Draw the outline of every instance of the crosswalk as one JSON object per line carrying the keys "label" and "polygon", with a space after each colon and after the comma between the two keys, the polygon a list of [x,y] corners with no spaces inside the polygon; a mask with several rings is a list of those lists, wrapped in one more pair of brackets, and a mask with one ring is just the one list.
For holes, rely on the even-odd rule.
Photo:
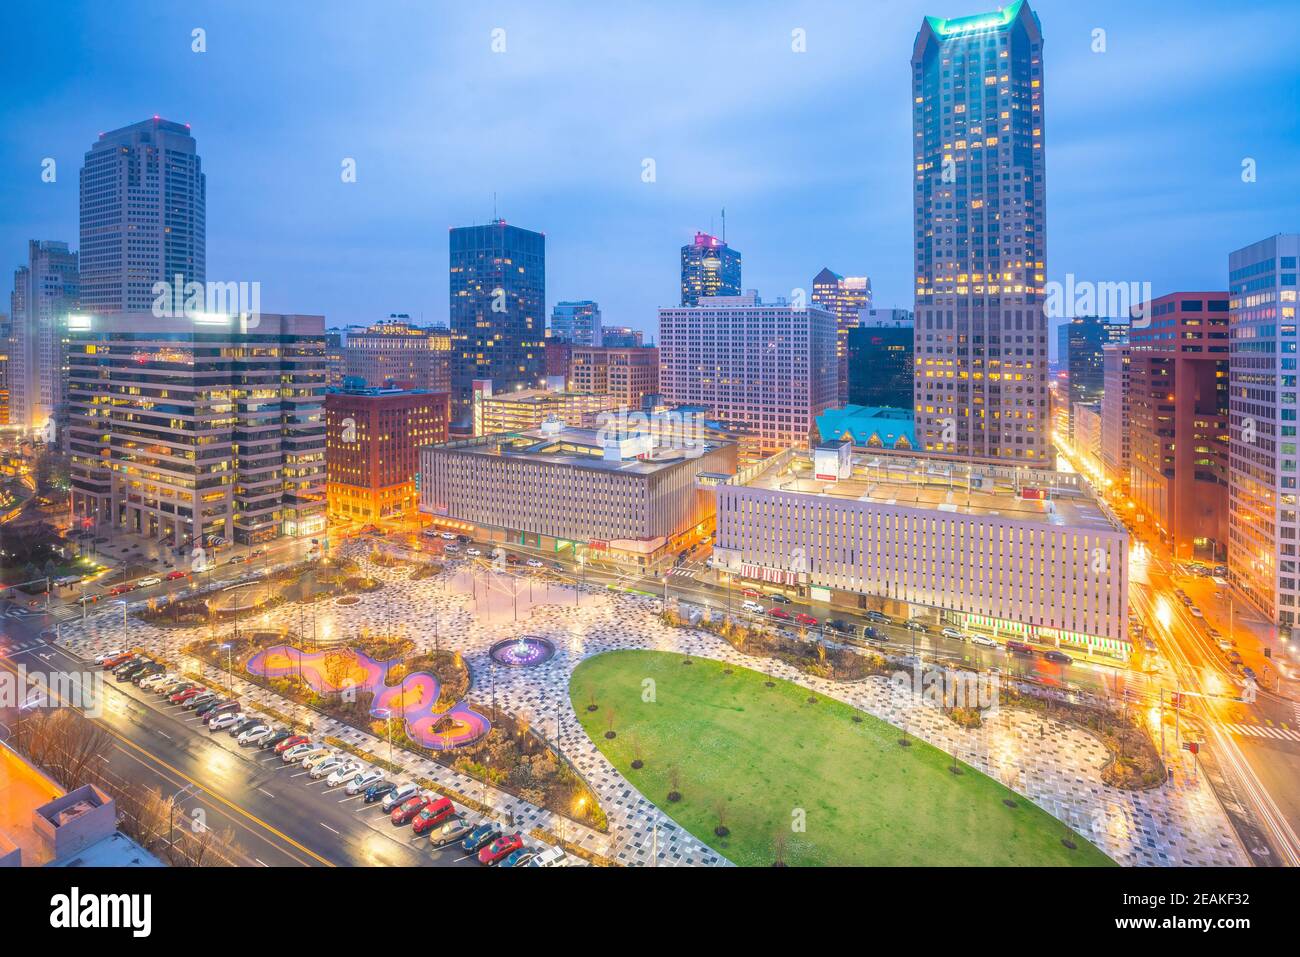
{"label": "crosswalk", "polygon": [[39,638],[31,638],[17,639],[5,637],[0,637],[0,657],[12,656],[45,645],[45,641]]}
{"label": "crosswalk", "polygon": [[1300,731],[1291,729],[1249,724],[1232,723],[1224,722],[1223,727],[1235,735],[1300,742]]}

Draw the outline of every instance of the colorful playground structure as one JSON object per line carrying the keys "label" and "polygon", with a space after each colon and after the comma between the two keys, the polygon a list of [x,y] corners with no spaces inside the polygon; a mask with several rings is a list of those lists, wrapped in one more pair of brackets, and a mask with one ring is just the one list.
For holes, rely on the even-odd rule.
{"label": "colorful playground structure", "polygon": [[251,657],[246,666],[250,673],[270,678],[298,676],[319,694],[368,691],[375,695],[370,712],[377,717],[403,720],[410,738],[423,746],[440,751],[472,744],[487,734],[491,726],[490,721],[461,701],[444,711],[435,711],[441,689],[437,678],[425,672],[409,673],[398,684],[387,685],[387,674],[396,661],[379,662],[361,652],[344,648],[305,652],[291,645],[281,644],[264,649]]}

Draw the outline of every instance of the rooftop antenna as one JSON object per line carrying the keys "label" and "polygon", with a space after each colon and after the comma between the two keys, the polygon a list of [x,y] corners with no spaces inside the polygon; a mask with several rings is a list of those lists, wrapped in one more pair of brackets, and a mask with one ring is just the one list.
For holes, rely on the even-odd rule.
{"label": "rooftop antenna", "polygon": [[726,240],[726,231],[725,208],[724,206],[721,211],[722,233],[721,240],[725,244]]}
{"label": "rooftop antenna", "polygon": [[494,222],[498,217],[497,212],[497,194],[495,190],[493,193],[493,218]]}

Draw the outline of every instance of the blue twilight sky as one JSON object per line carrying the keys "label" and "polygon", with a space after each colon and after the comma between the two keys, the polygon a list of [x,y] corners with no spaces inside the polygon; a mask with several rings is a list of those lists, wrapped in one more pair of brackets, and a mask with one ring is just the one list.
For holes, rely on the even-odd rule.
{"label": "blue twilight sky", "polygon": [[[0,288],[32,237],[78,241],[78,166],[97,134],[156,114],[192,125],[208,178],[208,279],[261,281],[263,310],[324,313],[331,325],[369,321],[395,311],[438,324],[447,321],[447,227],[491,219],[493,192],[504,219],[547,233],[547,301],[593,298],[601,302],[605,322],[655,331],[657,306],[677,303],[678,247],[727,209],[727,238],[744,256],[744,284],[771,298],[807,286],[820,267],[872,276],[878,305],[912,305],[909,56],[923,14],[957,17],[994,6],[966,0],[547,2],[320,0],[185,2],[10,0],[0,43]],[[1155,292],[1224,286],[1228,251],[1275,232],[1300,230],[1299,28],[1293,0],[1146,2],[1037,0],[1045,36],[1049,280],[1150,281]],[[340,182],[344,157],[356,159],[358,182]],[[40,181],[45,156],[58,160],[56,183]],[[206,29],[207,53],[190,50],[194,27]],[[1257,161],[1257,182],[1241,182],[1244,158]],[[1092,53],[1094,27],[1106,30],[1106,53]],[[791,52],[791,32],[805,30],[807,52]],[[642,182],[642,160],[655,159],[657,181]],[[505,29],[505,53],[492,52],[493,28]]]}

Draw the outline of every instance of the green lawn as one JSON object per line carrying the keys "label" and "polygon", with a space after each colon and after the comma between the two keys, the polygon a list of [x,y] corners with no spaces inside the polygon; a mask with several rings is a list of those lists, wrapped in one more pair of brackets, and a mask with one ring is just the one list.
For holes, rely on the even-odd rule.
{"label": "green lawn", "polygon": [[[775,835],[785,835],[784,861],[791,865],[991,865],[995,866],[1104,865],[1111,862],[1102,852],[1027,800],[962,763],[960,775],[951,774],[951,757],[913,737],[911,748],[898,745],[902,732],[877,718],[782,680],[766,688],[766,675],[710,660],[650,651],[618,651],[598,655],[579,664],[569,685],[573,704],[588,734],[617,769],[678,823],[739,865],[772,864]],[[668,802],[670,767],[679,771],[681,801]],[[719,802],[725,802],[726,838],[715,837]],[[807,825],[801,833],[790,827],[801,810]],[[635,771],[629,765],[639,755],[645,766]],[[607,741],[611,711],[616,738]],[[1065,848],[1062,838],[1074,841],[1077,850]]]}

